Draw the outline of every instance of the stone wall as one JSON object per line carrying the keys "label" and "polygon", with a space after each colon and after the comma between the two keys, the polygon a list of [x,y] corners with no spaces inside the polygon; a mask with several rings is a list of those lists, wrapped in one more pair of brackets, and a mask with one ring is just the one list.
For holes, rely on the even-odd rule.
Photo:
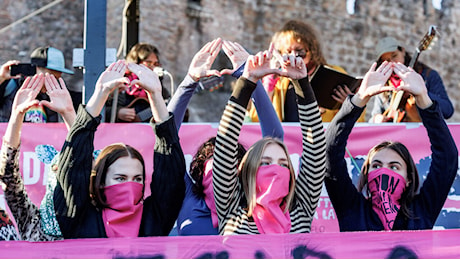
{"label": "stone wall", "polygon": [[[205,43],[217,37],[239,42],[252,53],[268,47],[271,35],[289,19],[301,19],[315,25],[319,33],[324,53],[329,63],[344,67],[352,75],[363,75],[375,58],[374,49],[378,38],[386,36],[393,36],[400,40],[409,52],[413,52],[431,23],[437,26],[442,36],[432,50],[423,52],[419,60],[438,70],[445,84],[448,93],[457,111],[448,122],[460,122],[460,82],[460,75],[454,67],[453,62],[460,59],[460,53],[457,44],[460,32],[456,30],[460,22],[460,2],[453,0],[443,0],[441,10],[434,9],[430,0],[380,0],[368,1],[356,0],[355,14],[349,14],[346,9],[346,1],[318,0],[206,0],[196,1],[172,0],[140,0],[140,41],[152,43],[158,47],[161,53],[161,61],[166,69],[173,74],[176,85],[186,74],[188,65],[196,51]],[[40,14],[0,34],[0,61],[16,58],[27,61],[30,53],[36,46],[50,44],[64,51],[67,59],[67,67],[71,66],[72,49],[83,47],[84,1],[67,0],[58,4],[46,12]],[[224,89],[212,93],[203,92],[192,99],[191,108],[198,113],[191,115],[192,121],[218,121],[230,88],[228,84]],[[0,28],[51,2],[42,0],[31,0],[21,1],[3,0],[0,4]],[[121,40],[122,14],[125,0],[107,0],[107,47],[118,48]],[[82,83],[82,72],[77,70],[77,74],[67,80],[77,89]],[[219,57],[217,67],[230,66],[229,62],[223,57]],[[199,109],[207,102],[212,109]]]}

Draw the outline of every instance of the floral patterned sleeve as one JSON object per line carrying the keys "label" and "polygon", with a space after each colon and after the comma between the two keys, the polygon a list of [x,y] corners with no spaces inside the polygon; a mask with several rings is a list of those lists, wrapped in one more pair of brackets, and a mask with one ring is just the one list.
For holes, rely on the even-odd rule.
{"label": "floral patterned sleeve", "polygon": [[56,238],[45,234],[42,229],[40,215],[38,207],[30,200],[24,186],[24,183],[19,171],[19,147],[15,148],[11,146],[3,140],[2,142],[0,168],[0,180],[4,183],[3,188],[5,199],[18,226],[19,234],[21,240],[34,241],[49,241],[56,240]]}

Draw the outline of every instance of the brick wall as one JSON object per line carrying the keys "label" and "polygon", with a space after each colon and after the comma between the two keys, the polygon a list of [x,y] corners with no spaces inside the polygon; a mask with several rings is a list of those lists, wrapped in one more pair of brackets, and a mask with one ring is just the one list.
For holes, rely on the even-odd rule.
{"label": "brick wall", "polygon": [[[460,94],[460,75],[452,64],[460,58],[458,43],[460,31],[456,29],[460,23],[460,2],[453,0],[443,0],[443,10],[434,10],[430,0],[381,0],[367,1],[357,0],[357,12],[352,15],[348,14],[345,1],[317,0],[200,0],[201,9],[192,8],[187,0],[140,0],[140,41],[152,43],[158,47],[161,53],[161,60],[165,68],[172,73],[176,84],[184,77],[194,53],[205,43],[217,37],[239,42],[251,52],[267,48],[272,34],[290,19],[301,19],[314,24],[320,34],[323,50],[329,63],[344,67],[350,74],[361,75],[366,72],[374,58],[374,49],[378,38],[386,36],[393,36],[400,40],[409,52],[413,52],[430,24],[436,24],[442,36],[433,49],[422,53],[419,60],[435,68],[440,74],[457,112],[449,122],[460,121],[460,105],[458,101]],[[37,46],[50,44],[64,51],[67,59],[67,67],[71,66],[72,49],[83,47],[84,0],[65,0],[48,10],[0,34],[0,62],[15,58],[28,62],[28,55]],[[193,121],[218,121],[228,92],[228,87],[223,90],[212,93],[203,93],[193,98],[191,107],[199,116],[192,116]],[[22,1],[2,0],[0,4],[0,28],[7,25],[51,2],[42,0],[28,0]],[[121,38],[122,12],[125,0],[107,0],[107,47],[118,48]],[[76,76],[66,78],[68,84],[77,89],[82,83],[82,72],[77,70]],[[199,107],[209,102],[214,112],[199,113]],[[219,57],[217,67],[229,66],[228,60]]]}

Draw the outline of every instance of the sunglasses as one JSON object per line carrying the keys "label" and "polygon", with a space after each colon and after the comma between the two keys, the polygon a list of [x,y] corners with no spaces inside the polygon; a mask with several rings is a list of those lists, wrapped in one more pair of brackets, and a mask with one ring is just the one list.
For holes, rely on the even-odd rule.
{"label": "sunglasses", "polygon": [[[299,57],[303,59],[305,58],[308,52],[308,51],[304,49],[299,49],[301,50],[293,50],[296,57]],[[283,54],[288,54],[292,52],[293,51],[286,53]],[[278,50],[281,54],[282,52]]]}

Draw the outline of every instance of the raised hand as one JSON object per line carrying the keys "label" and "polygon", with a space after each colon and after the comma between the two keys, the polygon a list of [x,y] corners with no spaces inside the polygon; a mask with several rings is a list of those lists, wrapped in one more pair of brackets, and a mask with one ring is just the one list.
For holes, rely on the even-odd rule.
{"label": "raised hand", "polygon": [[353,96],[352,102],[357,106],[362,107],[367,104],[367,103],[372,96],[382,93],[382,92],[395,90],[394,87],[385,85],[391,75],[393,71],[393,63],[385,61],[376,69],[377,64],[374,62],[369,70],[365,75],[362,82],[356,95]]}
{"label": "raised hand", "polygon": [[12,115],[19,116],[24,116],[25,112],[31,107],[39,103],[39,102],[36,98],[42,87],[44,83],[44,75],[42,73],[34,75],[33,77],[27,77],[23,84],[17,92],[13,102],[12,109]]}
{"label": "raised hand", "polygon": [[200,78],[212,76],[221,76],[221,73],[217,70],[211,70],[211,67],[217,56],[222,46],[222,41],[221,37],[207,43],[196,53],[191,62],[189,67],[188,74],[194,81],[198,81]]}
{"label": "raised hand", "polygon": [[74,111],[70,94],[66,87],[65,83],[62,78],[56,79],[53,75],[46,73],[45,76],[45,87],[47,91],[48,96],[50,97],[50,101],[44,100],[41,101],[41,104],[58,113],[62,115],[62,114],[70,111]]}
{"label": "raised hand", "polygon": [[157,74],[146,66],[133,63],[129,63],[128,68],[131,72],[135,73],[139,79],[133,81],[129,84],[133,85],[137,84],[145,90],[148,94],[148,96],[153,118],[156,123],[160,123],[168,119],[169,115],[167,108],[162,96],[162,86]]}
{"label": "raised hand", "polygon": [[158,76],[154,71],[144,65],[132,63],[128,63],[128,69],[132,72],[137,75],[138,79],[136,79],[130,82],[130,86],[137,85],[138,85],[151,94],[154,93],[160,93],[161,95],[162,87],[162,86]]}
{"label": "raised hand", "polygon": [[47,91],[48,96],[50,97],[50,101],[44,100],[40,101],[41,104],[58,113],[62,116],[68,128],[72,125],[76,116],[71,97],[63,79],[62,78],[56,79],[53,75],[46,73],[45,76],[45,87]]}
{"label": "raised hand", "polygon": [[27,77],[22,85],[17,92],[14,99],[12,107],[12,112],[6,129],[3,138],[3,140],[13,147],[18,147],[20,143],[21,130],[23,125],[24,116],[27,110],[34,105],[38,104],[39,102],[36,98],[42,87],[44,83],[44,75],[40,73],[35,75],[32,77]]}
{"label": "raised hand", "polygon": [[419,74],[409,67],[407,67],[403,64],[399,63],[394,63],[394,71],[396,75],[400,77],[402,81],[402,83],[396,90],[406,91],[410,93],[415,97],[415,101],[418,107],[423,109],[428,107],[432,105],[432,101],[428,94],[428,92],[424,81],[420,74]]}
{"label": "raised hand", "polygon": [[123,76],[126,70],[126,63],[123,59],[111,64],[99,77],[96,83],[95,89],[85,108],[89,114],[94,117],[98,116],[101,112],[109,95],[113,90],[121,88],[126,88],[126,85],[129,84],[129,79]]}
{"label": "raised hand", "polygon": [[394,63],[394,71],[396,75],[400,77],[403,83],[396,89],[406,91],[410,93],[415,96],[421,95],[427,93],[427,89],[424,81],[420,74],[419,74],[409,67],[407,67],[403,64],[399,63]]}
{"label": "raised hand", "polygon": [[307,71],[306,66],[302,58],[300,57],[296,57],[296,55],[294,51],[293,52],[289,54],[284,54],[282,57],[273,47],[273,54],[276,59],[277,59],[281,66],[281,67],[278,73],[279,75],[293,79],[298,79],[305,78],[307,75]]}
{"label": "raised hand", "polygon": [[0,68],[0,83],[1,83],[6,80],[8,80],[12,78],[19,78],[20,76],[21,75],[11,76],[11,68],[10,70],[11,65],[15,65],[21,63],[17,60],[12,60],[3,64]]}
{"label": "raised hand", "polygon": [[96,90],[108,95],[115,89],[124,87],[129,84],[129,80],[124,76],[126,69],[126,63],[124,60],[120,60],[114,63],[113,63],[101,74],[96,83]]}
{"label": "raised hand", "polygon": [[270,62],[272,58],[273,51],[274,47],[271,43],[269,50],[267,50],[260,52],[255,55],[250,55],[247,60],[242,76],[255,83],[259,80],[266,75],[271,74],[279,74],[280,70],[271,67]]}
{"label": "raised hand", "polygon": [[219,72],[222,74],[233,74],[235,71],[237,69],[246,61],[249,55],[249,53],[238,43],[224,40],[222,46],[222,48],[227,56],[230,60],[232,64],[233,68],[234,69],[224,69]]}

